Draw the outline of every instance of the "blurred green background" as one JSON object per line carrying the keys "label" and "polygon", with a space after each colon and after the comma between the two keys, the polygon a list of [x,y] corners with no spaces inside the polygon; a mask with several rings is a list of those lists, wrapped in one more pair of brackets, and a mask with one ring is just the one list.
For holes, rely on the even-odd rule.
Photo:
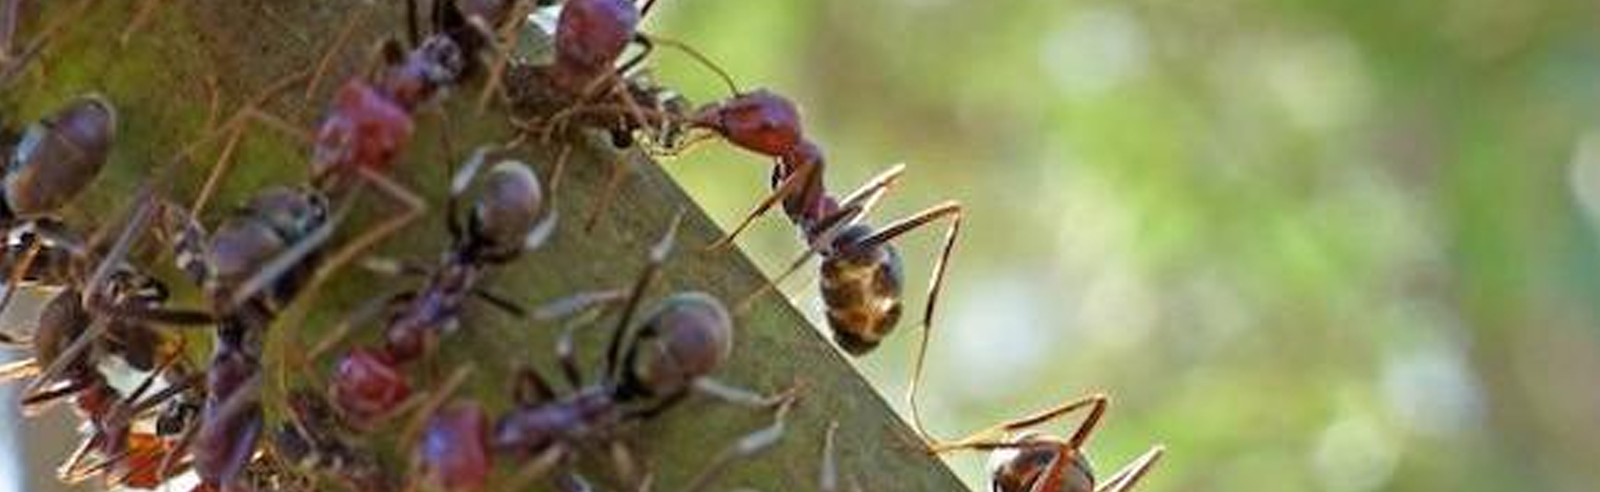
{"label": "blurred green background", "polygon": [[[948,198],[964,202],[968,217],[941,310],[925,406],[933,432],[948,437],[1067,398],[1104,390],[1115,398],[1111,414],[1090,446],[1103,476],[1157,441],[1170,445],[1169,458],[1141,488],[1147,491],[1593,490],[1600,479],[1600,268],[1600,82],[1600,10],[1593,2],[1071,1],[828,0],[821,1],[663,0],[649,23],[651,32],[685,40],[716,58],[747,87],[770,86],[801,102],[809,132],[829,150],[831,187],[843,192],[893,162],[908,162],[910,171],[876,216],[879,224]],[[766,162],[710,144],[667,165],[722,224],[733,225],[767,188]],[[923,288],[942,232],[931,229],[901,241],[914,294],[901,329],[861,367],[896,402],[903,393]],[[801,248],[792,231],[774,214],[742,242],[771,272]],[[689,60],[669,53],[657,59],[662,77],[702,102],[725,94]],[[785,286],[802,308],[819,314],[814,272]],[[955,455],[948,460],[975,488],[984,489],[983,456]],[[848,473],[873,473],[869,464],[845,464]]]}

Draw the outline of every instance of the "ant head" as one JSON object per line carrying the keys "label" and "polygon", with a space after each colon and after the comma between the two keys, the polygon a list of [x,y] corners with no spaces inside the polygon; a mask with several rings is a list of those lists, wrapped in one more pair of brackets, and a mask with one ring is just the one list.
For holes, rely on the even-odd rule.
{"label": "ant head", "polygon": [[379,352],[364,348],[356,348],[340,359],[335,368],[330,387],[334,403],[353,421],[370,420],[387,412],[402,403],[412,392],[405,375],[395,367]]}
{"label": "ant head", "polygon": [[489,427],[487,414],[481,405],[474,403],[457,403],[436,412],[429,420],[417,450],[418,462],[424,467],[425,481],[431,489],[450,491],[469,491],[482,489],[492,468],[492,460],[487,447]]}
{"label": "ant head", "polygon": [[641,19],[640,13],[632,0],[569,0],[563,5],[558,21],[555,39],[556,65],[586,73],[599,73],[611,69],[611,65],[620,57],[634,36]]}
{"label": "ant head", "polygon": [[799,111],[791,101],[766,89],[758,89],[754,91],[739,94],[728,100],[702,109],[695,119],[697,125],[713,130],[735,145],[763,155],[781,157],[793,152],[800,143],[802,130]]}
{"label": "ant head", "polygon": [[[998,449],[990,455],[991,492],[1021,492],[1037,490],[1036,484],[1054,482],[1056,486],[1043,489],[1047,492],[1093,492],[1095,481],[1091,465],[1083,453],[1065,446],[1057,440],[1050,439],[1038,433],[1024,433],[1011,440],[1017,446]],[[1057,460],[1066,460],[1065,465],[1058,470],[1050,470],[1052,462]],[[1060,473],[1052,478],[1049,473]]]}
{"label": "ant head", "polygon": [[665,299],[647,319],[628,355],[625,378],[628,386],[637,388],[647,395],[670,395],[686,391],[695,380],[712,372],[731,355],[733,340],[732,318],[720,301],[702,291],[678,294]]}
{"label": "ant head", "polygon": [[506,160],[498,163],[484,176],[481,191],[468,222],[468,235],[483,248],[485,256],[491,258],[509,258],[524,248],[525,240],[538,224],[544,202],[539,179],[527,164],[518,161]]}
{"label": "ant head", "polygon": [[115,132],[116,114],[112,105],[99,95],[88,95],[77,99],[61,110],[29,128],[10,156],[4,184],[4,198],[12,213],[19,215],[43,214],[55,211],[80,194],[97,175],[107,160]]}

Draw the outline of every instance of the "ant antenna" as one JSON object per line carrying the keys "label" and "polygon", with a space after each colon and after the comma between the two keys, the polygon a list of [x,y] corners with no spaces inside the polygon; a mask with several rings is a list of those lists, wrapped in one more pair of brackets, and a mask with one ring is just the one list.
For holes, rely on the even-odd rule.
{"label": "ant antenna", "polygon": [[651,34],[639,33],[640,37],[648,43],[652,43],[680,51],[713,72],[728,86],[730,93],[737,95],[743,93],[728,72],[722,68],[703,53],[684,42]]}

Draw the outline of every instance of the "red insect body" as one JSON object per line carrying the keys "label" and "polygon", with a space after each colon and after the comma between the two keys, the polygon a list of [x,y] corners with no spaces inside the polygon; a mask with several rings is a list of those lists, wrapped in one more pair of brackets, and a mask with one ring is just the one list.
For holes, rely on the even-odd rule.
{"label": "red insect body", "polygon": [[385,170],[393,163],[401,148],[409,141],[414,130],[413,120],[408,110],[380,91],[360,80],[351,80],[342,87],[336,97],[334,111],[323,123],[318,133],[312,161],[314,177],[344,176],[355,171],[357,166],[380,171]]}
{"label": "red insect body", "polygon": [[382,415],[395,408],[411,394],[411,389],[406,377],[379,352],[367,349],[355,349],[338,362],[332,382],[333,397],[338,407],[357,420],[368,420]]}
{"label": "red insect body", "polygon": [[434,487],[449,491],[470,491],[482,488],[492,468],[492,458],[488,451],[486,442],[489,430],[488,418],[484,409],[474,402],[455,405],[437,412],[428,423],[419,452],[428,483]]}
{"label": "red insect body", "polygon": [[751,92],[740,94],[728,100],[702,109],[695,118],[696,125],[716,132],[735,145],[759,154],[774,157],[781,157],[794,151],[801,142],[801,125],[799,112],[792,102],[768,90],[761,89]]}

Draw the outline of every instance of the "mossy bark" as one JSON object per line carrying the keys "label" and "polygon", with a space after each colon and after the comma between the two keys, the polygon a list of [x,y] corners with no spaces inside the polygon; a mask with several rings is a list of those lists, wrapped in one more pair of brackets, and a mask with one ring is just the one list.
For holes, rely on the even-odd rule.
{"label": "mossy bark", "polygon": [[[361,69],[378,40],[404,36],[403,2],[223,0],[178,2],[143,0],[158,5],[145,23],[121,41],[140,1],[55,0],[28,3],[19,42],[72,15],[30,68],[0,96],[0,113],[7,125],[21,125],[83,92],[103,92],[119,107],[120,126],[111,161],[90,192],[66,214],[78,224],[99,225],[118,216],[139,184],[173,161],[172,157],[274,81],[314,65],[350,13],[364,16],[349,45],[339,52],[319,90],[306,99],[302,85],[266,102],[263,109],[307,129],[316,124],[338,84]],[[805,390],[780,444],[755,458],[738,464],[710,486],[710,491],[743,488],[778,491],[817,489],[823,439],[830,422],[838,421],[838,455],[845,491],[960,490],[962,486],[946,467],[923,451],[917,438],[830,343],[780,296],[769,294],[738,315],[736,351],[718,379],[770,393],[801,381]],[[558,200],[564,219],[552,243],[493,274],[490,288],[531,306],[578,291],[627,286],[640,270],[648,249],[680,206],[689,209],[676,252],[650,299],[685,290],[705,290],[731,306],[762,285],[764,278],[746,257],[732,249],[707,254],[700,249],[722,233],[655,164],[635,153],[618,153],[598,141],[577,143]],[[436,260],[447,238],[441,214],[451,161],[459,162],[473,146],[506,141],[513,135],[504,114],[493,109],[480,116],[473,105],[479,81],[446,100],[439,114],[426,114],[392,174],[429,198],[430,214],[379,248],[388,257],[429,261]],[[471,363],[476,369],[460,394],[501,410],[508,406],[510,370],[528,362],[552,374],[554,326],[541,326],[477,305],[429,369],[435,383],[457,365]],[[771,421],[768,414],[696,397],[657,420],[628,432],[645,465],[655,473],[655,490],[678,490],[732,440]],[[415,285],[415,280],[386,278],[357,269],[343,271],[313,302],[303,323],[275,326],[267,356],[272,378],[266,401],[272,416],[279,412],[282,386],[319,385],[330,361],[297,361],[298,348],[312,345],[337,320],[363,302]],[[204,217],[209,224],[254,189],[305,180],[309,151],[302,142],[260,128],[248,134],[236,155],[237,163]],[[193,198],[219,150],[211,145],[184,166],[168,189],[180,203]],[[613,162],[630,170],[614,204],[591,232],[579,226],[599,196]],[[578,341],[586,362],[594,363],[608,325],[602,322]],[[556,149],[535,147],[521,154],[548,181]],[[360,212],[341,238],[390,210],[368,195]],[[589,476],[613,490],[620,487],[601,459],[591,459]],[[372,341],[377,329],[367,325],[356,336],[357,341]],[[184,305],[200,305],[191,288],[182,292]],[[203,362],[203,342],[192,351]],[[165,278],[182,285],[175,271]]]}

